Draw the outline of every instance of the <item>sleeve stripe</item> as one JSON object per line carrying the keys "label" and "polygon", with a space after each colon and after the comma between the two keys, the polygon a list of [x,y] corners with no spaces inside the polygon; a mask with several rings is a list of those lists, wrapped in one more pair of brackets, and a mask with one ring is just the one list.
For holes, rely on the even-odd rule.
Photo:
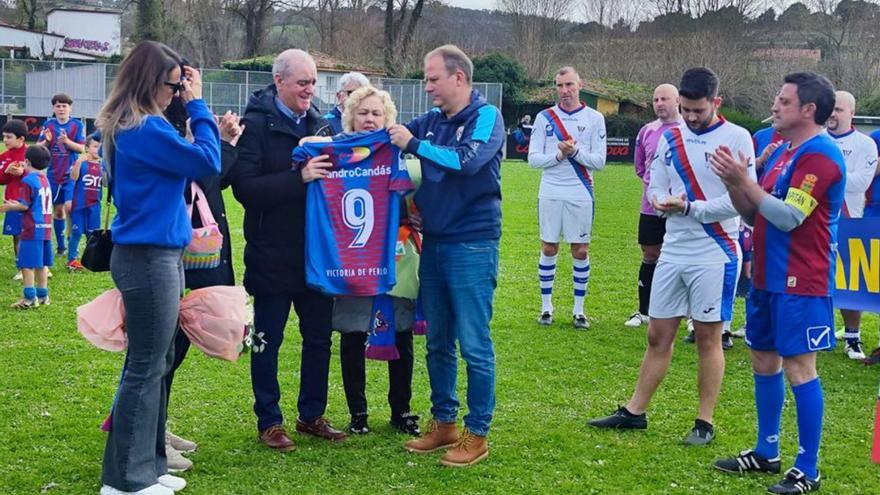
{"label": "sleeve stripe", "polygon": [[478,116],[475,124],[475,128],[472,135],[472,140],[487,143],[491,137],[497,118],[497,113],[493,106],[485,105],[478,109]]}
{"label": "sleeve stripe", "polygon": [[455,170],[461,170],[461,163],[457,152],[452,150],[440,148],[433,146],[429,141],[425,140],[420,142],[417,152],[417,154],[443,167]]}

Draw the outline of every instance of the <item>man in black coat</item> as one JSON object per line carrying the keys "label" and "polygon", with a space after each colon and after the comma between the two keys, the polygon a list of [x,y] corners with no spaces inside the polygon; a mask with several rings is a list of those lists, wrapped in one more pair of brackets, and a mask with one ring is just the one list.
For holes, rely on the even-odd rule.
{"label": "man in black coat", "polygon": [[304,271],[305,221],[305,183],[327,172],[309,166],[297,171],[291,170],[291,153],[302,137],[330,134],[327,124],[312,106],[317,71],[313,58],[302,50],[287,50],[278,55],[273,65],[274,83],[252,95],[243,118],[244,132],[238,144],[238,160],[229,177],[236,198],[244,207],[245,263],[244,286],[254,298],[255,325],[257,332],[264,332],[267,345],[263,352],[251,354],[251,375],[260,440],[269,447],[282,451],[294,450],[295,446],[283,427],[278,378],[278,355],[292,303],[298,316],[302,342],[297,431],[332,440],[342,440],[346,435],[330,426],[323,416],[326,408],[331,340],[332,299],[306,287]]}

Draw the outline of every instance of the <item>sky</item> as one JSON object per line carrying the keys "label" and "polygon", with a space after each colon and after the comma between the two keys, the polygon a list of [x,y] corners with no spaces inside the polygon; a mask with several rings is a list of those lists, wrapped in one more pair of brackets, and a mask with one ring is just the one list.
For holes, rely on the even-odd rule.
{"label": "sky", "polygon": [[475,9],[496,9],[496,0],[444,0],[444,3],[458,7],[470,8]]}

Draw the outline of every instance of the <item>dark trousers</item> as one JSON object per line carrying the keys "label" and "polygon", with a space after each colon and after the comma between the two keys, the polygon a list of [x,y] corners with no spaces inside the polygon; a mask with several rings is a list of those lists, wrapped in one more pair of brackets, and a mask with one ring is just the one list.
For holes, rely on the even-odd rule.
{"label": "dark trousers", "polygon": [[166,405],[165,376],[172,363],[174,334],[177,329],[180,296],[183,288],[182,249],[170,249],[147,246],[115,245],[111,257],[111,272],[115,285],[121,293],[125,310],[125,322],[128,341],[125,370],[121,378],[113,411],[111,429],[107,437],[102,468],[102,482],[118,490],[134,492],[155,484],[158,477],[167,473],[164,439]]}
{"label": "dark trousers", "polygon": [[[340,358],[343,382],[346,398],[351,415],[367,414],[367,401],[365,392],[366,384],[366,363],[364,352],[368,334],[364,332],[341,333],[340,344]],[[413,332],[397,332],[396,337],[396,346],[400,355],[400,359],[388,361],[389,381],[388,401],[391,409],[392,417],[398,417],[410,411],[410,401],[412,396],[413,352]]]}
{"label": "dark trousers", "polygon": [[255,399],[254,410],[258,419],[258,429],[261,431],[271,426],[283,423],[283,416],[279,403],[281,395],[278,379],[278,357],[292,303],[298,317],[302,341],[298,405],[299,419],[310,423],[323,415],[327,405],[329,363],[331,352],[331,320],[333,299],[309,289],[293,294],[254,295],[254,323],[256,332],[263,332],[267,343],[262,353],[251,353],[251,379]]}

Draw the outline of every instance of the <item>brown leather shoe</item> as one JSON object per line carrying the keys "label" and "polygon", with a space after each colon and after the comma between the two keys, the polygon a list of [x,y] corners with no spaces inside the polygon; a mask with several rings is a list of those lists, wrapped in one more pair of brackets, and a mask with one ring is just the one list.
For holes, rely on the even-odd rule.
{"label": "brown leather shoe", "polygon": [[459,439],[459,435],[455,423],[440,423],[432,419],[428,424],[426,433],[420,437],[406,442],[404,446],[407,451],[420,454],[433,452],[442,449],[452,447]]}
{"label": "brown leather shoe", "polygon": [[288,452],[296,449],[294,442],[290,438],[282,425],[273,425],[259,433],[259,440],[268,447],[279,451],[280,452]]}
{"label": "brown leather shoe", "polygon": [[348,435],[344,432],[333,428],[327,420],[322,416],[312,422],[304,422],[298,419],[296,423],[296,431],[300,433],[306,434],[333,441],[340,441],[346,439]]}
{"label": "brown leather shoe", "polygon": [[456,444],[441,457],[440,464],[451,467],[466,467],[477,463],[488,457],[488,443],[485,436],[479,436],[475,435],[465,428],[462,435]]}

